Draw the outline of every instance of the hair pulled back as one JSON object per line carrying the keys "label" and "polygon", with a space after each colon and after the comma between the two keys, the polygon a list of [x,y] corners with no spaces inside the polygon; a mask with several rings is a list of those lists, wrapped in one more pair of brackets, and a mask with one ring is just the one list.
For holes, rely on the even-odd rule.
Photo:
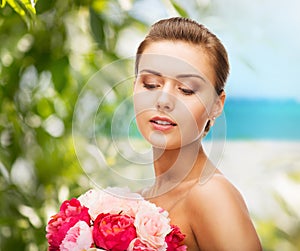
{"label": "hair pulled back", "polygon": [[164,41],[168,40],[173,41],[180,41],[190,43],[201,47],[207,55],[214,69],[215,75],[215,80],[214,86],[217,93],[219,94],[223,91],[229,72],[229,67],[228,56],[226,50],[221,42],[218,37],[208,30],[204,25],[200,24],[193,20],[187,18],[179,17],[172,17],[174,18],[164,19],[159,21],[152,25],[149,32],[145,38],[138,47],[136,55],[136,63],[135,67],[137,73],[140,57],[143,52],[147,46],[153,42]]}

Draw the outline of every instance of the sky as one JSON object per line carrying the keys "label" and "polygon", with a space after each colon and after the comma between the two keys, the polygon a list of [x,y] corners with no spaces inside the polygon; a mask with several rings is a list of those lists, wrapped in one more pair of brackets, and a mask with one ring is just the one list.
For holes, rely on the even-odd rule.
{"label": "sky", "polygon": [[[273,98],[280,99],[291,98],[300,102],[300,82],[298,78],[300,71],[300,1],[296,0],[287,0],[283,1],[279,0],[225,0],[192,0],[186,1],[182,0],[178,1],[188,12],[192,18],[204,24],[220,38],[228,51],[231,68],[231,70],[226,89],[228,95],[232,97],[267,98]],[[136,2],[131,11],[141,19],[150,24],[162,18],[174,15],[172,11],[167,11],[161,6],[163,2],[166,6],[169,1],[161,0],[141,0]],[[205,15],[196,10],[195,5],[206,6],[211,5],[212,7],[209,11],[209,15]],[[141,38],[130,34],[132,42]]]}
{"label": "sky", "polygon": [[287,0],[283,1],[275,0],[257,0],[247,1],[243,0],[237,1],[230,0],[224,1],[219,0],[219,8],[218,12],[224,21],[221,23],[219,32],[222,39],[228,48],[231,65],[231,75],[228,82],[228,89],[231,94],[237,96],[263,97],[270,98],[293,98],[299,101],[300,85],[299,77],[300,69],[300,17],[299,13],[300,9],[300,1],[296,0]]}

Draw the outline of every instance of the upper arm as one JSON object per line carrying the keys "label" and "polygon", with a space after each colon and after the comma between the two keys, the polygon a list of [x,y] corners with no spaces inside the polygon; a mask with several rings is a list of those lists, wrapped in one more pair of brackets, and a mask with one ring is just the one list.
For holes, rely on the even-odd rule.
{"label": "upper arm", "polygon": [[214,178],[204,185],[195,187],[189,195],[189,213],[190,225],[200,248],[204,250],[217,250],[232,251],[236,250],[251,251],[261,250],[261,245],[251,220],[246,206],[239,192],[226,180],[221,177],[219,178]]}

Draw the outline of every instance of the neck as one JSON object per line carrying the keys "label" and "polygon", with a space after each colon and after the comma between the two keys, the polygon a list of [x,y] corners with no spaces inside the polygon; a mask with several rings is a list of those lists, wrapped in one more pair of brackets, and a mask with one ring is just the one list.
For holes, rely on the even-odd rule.
{"label": "neck", "polygon": [[179,184],[193,181],[197,182],[201,177],[201,175],[204,169],[209,162],[200,142],[196,141],[178,149],[167,150],[156,148],[153,149],[154,164],[156,180],[152,190],[152,195],[159,195],[166,192],[175,187]]}

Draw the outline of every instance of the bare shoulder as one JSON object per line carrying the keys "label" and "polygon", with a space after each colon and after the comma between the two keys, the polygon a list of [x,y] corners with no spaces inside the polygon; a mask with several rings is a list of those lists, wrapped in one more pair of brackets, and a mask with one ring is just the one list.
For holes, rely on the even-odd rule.
{"label": "bare shoulder", "polygon": [[186,211],[190,220],[190,226],[200,247],[204,250],[242,250],[246,251],[249,250],[254,251],[262,250],[257,234],[251,220],[244,200],[240,193],[223,175],[214,175],[209,181],[204,184],[199,184],[193,187],[186,198]]}
{"label": "bare shoulder", "polygon": [[[199,209],[199,208],[212,210],[214,209],[220,213],[225,211],[223,210],[230,210],[225,213],[229,213],[233,210],[237,210],[242,212],[248,214],[247,208],[243,198],[237,188],[225,177],[222,175],[218,174],[213,176],[210,180],[203,184],[199,184],[193,187],[188,196],[189,202],[193,206]],[[222,206],[223,211],[220,211],[220,208],[214,206]]]}

